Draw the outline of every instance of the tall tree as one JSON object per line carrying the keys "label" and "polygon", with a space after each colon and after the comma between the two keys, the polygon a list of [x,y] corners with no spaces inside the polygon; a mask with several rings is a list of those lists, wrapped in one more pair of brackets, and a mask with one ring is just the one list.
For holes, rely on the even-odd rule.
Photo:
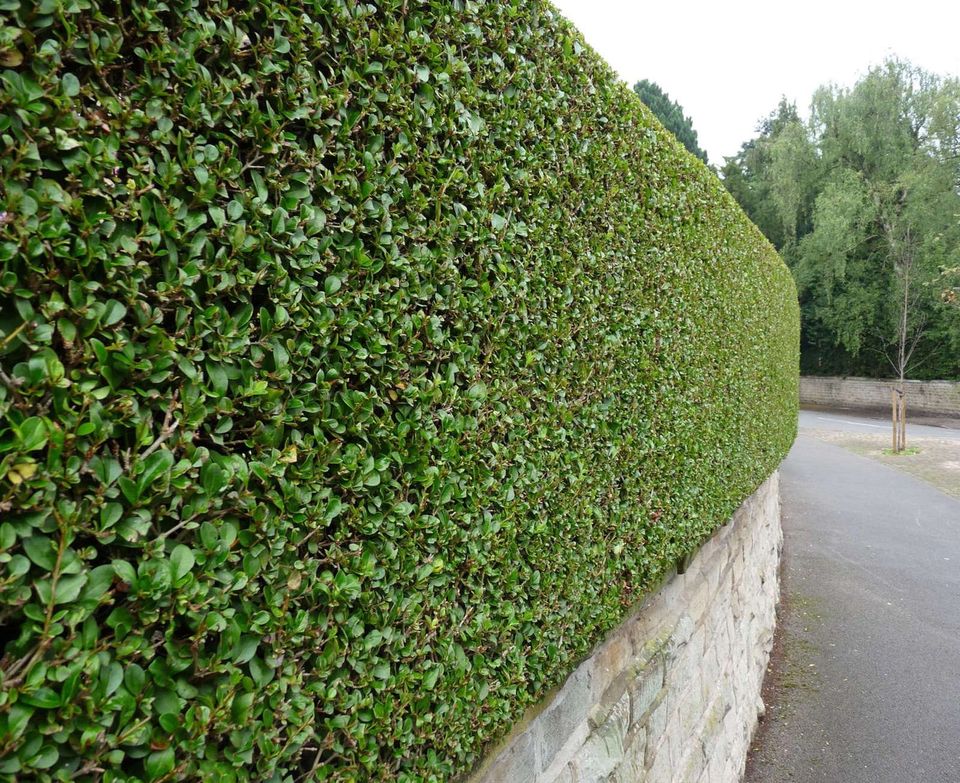
{"label": "tall tree", "polygon": [[903,379],[911,375],[951,377],[960,376],[960,309],[945,306],[943,270],[960,267],[960,84],[956,79],[943,79],[896,59],[874,68],[852,88],[821,87],[813,96],[810,122],[804,123],[784,104],[722,170],[728,189],[784,255],[797,280],[802,310],[802,363],[805,371],[859,373]]}
{"label": "tall tree", "polygon": [[667,130],[674,134],[686,149],[706,163],[708,162],[708,156],[699,146],[697,133],[693,126],[691,118],[685,115],[683,109],[679,103],[670,99],[668,94],[654,82],[645,79],[636,83],[633,89],[657,117]]}
{"label": "tall tree", "polygon": [[[808,213],[811,200],[808,194],[802,206],[798,203],[788,217],[784,208],[787,194],[773,192],[773,168],[784,168],[784,153],[798,137],[805,138],[805,132],[795,105],[782,98],[776,110],[761,121],[757,127],[758,136],[744,143],[737,155],[725,159],[721,172],[725,186],[776,248],[781,251],[788,242],[795,241],[797,233],[803,230],[804,225],[797,225],[802,215]],[[804,177],[797,176],[796,186],[812,172]]]}

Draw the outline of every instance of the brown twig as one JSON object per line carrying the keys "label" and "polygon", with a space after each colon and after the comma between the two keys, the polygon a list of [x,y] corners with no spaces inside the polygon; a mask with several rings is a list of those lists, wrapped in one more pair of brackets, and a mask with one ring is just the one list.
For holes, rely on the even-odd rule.
{"label": "brown twig", "polygon": [[14,330],[0,341],[0,348],[4,348],[22,331],[32,322],[28,321],[24,321]]}
{"label": "brown twig", "polygon": [[158,449],[165,441],[169,439],[179,426],[179,421],[173,418],[173,411],[175,410],[177,402],[177,394],[175,393],[165,414],[163,424],[160,433],[153,443],[140,455],[139,460],[144,460]]}
{"label": "brown twig", "polygon": [[0,380],[13,391],[23,384],[23,379],[13,378],[5,373],[1,367],[0,370]]}

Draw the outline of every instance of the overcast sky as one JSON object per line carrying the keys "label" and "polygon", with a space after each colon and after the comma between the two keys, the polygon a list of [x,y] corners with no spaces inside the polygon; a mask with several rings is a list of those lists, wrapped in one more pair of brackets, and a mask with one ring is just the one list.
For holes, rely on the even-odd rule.
{"label": "overcast sky", "polygon": [[828,82],[849,87],[870,66],[893,54],[940,74],[960,75],[960,0],[870,0],[807,0],[788,4],[767,0],[728,0],[709,2],[694,0],[552,0],[562,13],[580,29],[586,40],[631,85],[644,77],[658,83],[691,117],[700,142],[714,164],[722,165],[723,157],[735,154],[743,142],[754,136],[757,122],[776,108],[781,95],[787,95],[805,115],[814,89]]}

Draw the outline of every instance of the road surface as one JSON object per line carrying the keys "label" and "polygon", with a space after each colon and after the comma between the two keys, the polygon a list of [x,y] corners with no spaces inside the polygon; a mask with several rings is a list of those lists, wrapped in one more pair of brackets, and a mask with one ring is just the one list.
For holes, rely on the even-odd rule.
{"label": "road surface", "polygon": [[[957,783],[960,779],[960,502],[925,483],[886,466],[803,434],[805,429],[865,427],[879,422],[854,415],[802,412],[801,433],[782,470],[784,525],[783,601],[777,642],[765,685],[767,713],[754,742],[745,780],[750,783]],[[935,437],[960,437],[960,431],[927,427]]]}
{"label": "road surface", "polygon": [[[891,423],[889,417],[869,416],[857,413],[837,412],[828,412],[812,410],[801,410],[799,419],[801,432],[805,429],[816,429],[833,431],[891,435]],[[960,429],[911,423],[909,413],[907,419],[907,441],[909,446],[912,437],[928,437],[960,440]]]}

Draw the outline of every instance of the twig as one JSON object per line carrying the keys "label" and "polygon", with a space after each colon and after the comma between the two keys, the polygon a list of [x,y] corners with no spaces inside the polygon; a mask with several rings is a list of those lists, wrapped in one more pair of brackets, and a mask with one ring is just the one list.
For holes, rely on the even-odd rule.
{"label": "twig", "polygon": [[65,523],[55,510],[54,515],[60,529],[60,539],[55,563],[51,575],[50,595],[46,610],[41,639],[18,675],[6,680],[4,684],[6,688],[13,688],[23,682],[32,670],[35,663],[43,657],[53,640],[50,632],[56,600],[56,592],[61,572],[63,556],[67,545],[68,530]]}
{"label": "twig", "polygon": [[193,519],[193,517],[183,520],[169,530],[163,532],[154,540],[158,541],[162,541],[166,538],[177,532],[181,529]]}
{"label": "twig", "polygon": [[0,348],[4,348],[10,342],[32,322],[29,321],[24,321],[0,342]]}
{"label": "twig", "polygon": [[163,424],[160,433],[154,442],[140,455],[139,460],[145,459],[154,452],[175,432],[179,425],[179,421],[173,418],[173,412],[177,403],[177,396],[175,393],[165,414]]}
{"label": "twig", "polygon": [[23,379],[10,377],[0,367],[0,381],[1,381],[12,390],[15,390],[24,383]]}

